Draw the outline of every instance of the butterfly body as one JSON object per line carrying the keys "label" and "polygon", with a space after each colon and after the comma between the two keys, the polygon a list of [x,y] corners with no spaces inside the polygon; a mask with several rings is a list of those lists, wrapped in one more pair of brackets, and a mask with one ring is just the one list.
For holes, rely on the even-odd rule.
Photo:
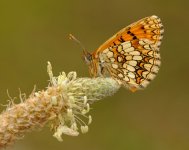
{"label": "butterfly body", "polygon": [[160,60],[159,46],[160,46],[163,35],[164,29],[163,31],[163,26],[160,20],[157,16],[151,16],[142,19],[124,28],[118,32],[103,44],[95,51],[91,54],[87,52],[84,55],[84,57],[87,62],[91,76],[96,77],[102,76],[105,77],[111,77],[115,79],[122,85],[128,88],[132,91],[135,91],[139,89],[145,88],[156,75],[159,69],[161,61]]}

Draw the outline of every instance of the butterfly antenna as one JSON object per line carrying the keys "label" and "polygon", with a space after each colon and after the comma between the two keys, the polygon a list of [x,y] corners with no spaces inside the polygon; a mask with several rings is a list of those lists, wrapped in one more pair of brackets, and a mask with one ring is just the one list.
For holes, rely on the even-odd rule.
{"label": "butterfly antenna", "polygon": [[71,34],[69,34],[69,39],[74,41],[82,48],[85,53],[86,51],[86,50],[82,43],[74,36]]}

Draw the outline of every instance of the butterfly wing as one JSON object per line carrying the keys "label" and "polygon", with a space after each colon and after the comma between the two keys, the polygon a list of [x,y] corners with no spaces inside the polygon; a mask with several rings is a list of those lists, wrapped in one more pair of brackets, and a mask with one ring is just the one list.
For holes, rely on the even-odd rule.
{"label": "butterfly wing", "polygon": [[151,16],[142,19],[124,28],[117,33],[98,48],[93,54],[94,57],[99,59],[99,63],[104,71],[103,70],[102,75],[107,76],[107,74],[112,77],[116,79],[123,85],[129,88],[133,91],[146,87],[149,83],[156,75],[159,69],[160,63],[160,58],[159,47],[161,43],[163,36],[163,26],[160,19],[156,16]]}

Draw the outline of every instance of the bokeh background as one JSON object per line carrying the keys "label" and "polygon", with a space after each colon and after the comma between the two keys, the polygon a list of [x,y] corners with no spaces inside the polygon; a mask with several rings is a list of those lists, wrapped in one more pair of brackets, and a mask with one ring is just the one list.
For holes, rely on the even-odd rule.
{"label": "bokeh background", "polygon": [[[8,98],[7,93],[7,88],[11,97],[18,97],[19,93],[19,88],[29,96],[34,86],[37,85],[37,90],[44,89],[48,83],[48,76],[46,72],[46,67],[47,61],[51,61],[54,72],[57,76],[61,71],[77,71],[79,77],[88,76],[88,70],[81,58],[82,53],[80,48],[72,41],[68,40],[67,36],[70,32],[80,39],[87,49],[91,51],[96,49],[101,44],[116,32],[127,25],[144,17],[156,14],[161,18],[165,28],[165,32],[163,42],[161,48],[162,66],[156,79],[145,90],[134,93],[122,88],[113,96],[107,98],[92,105],[93,109],[91,113],[93,117],[93,122],[88,133],[77,137],[63,136],[64,140],[62,143],[57,141],[47,127],[42,130],[26,134],[23,140],[18,141],[11,147],[7,150],[49,150],[53,149],[86,150],[147,150],[189,150],[189,90],[188,86],[189,82],[189,61],[188,30],[189,22],[188,17],[189,13],[188,9],[189,3],[187,0],[174,0],[170,1],[160,0],[92,0],[19,0],[15,1],[5,0],[0,0],[0,66],[1,70],[0,77],[0,103],[5,104]],[[5,109],[1,106],[1,110]]]}

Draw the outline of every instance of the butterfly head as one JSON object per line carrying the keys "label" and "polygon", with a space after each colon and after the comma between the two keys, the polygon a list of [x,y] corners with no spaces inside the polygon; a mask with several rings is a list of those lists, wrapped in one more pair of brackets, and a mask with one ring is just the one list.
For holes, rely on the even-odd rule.
{"label": "butterfly head", "polygon": [[91,54],[85,50],[83,50],[83,56],[84,62],[88,65],[90,65],[92,61],[92,54]]}
{"label": "butterfly head", "polygon": [[93,56],[94,55],[90,53],[85,50],[85,48],[81,42],[71,34],[69,34],[69,39],[70,39],[76,42],[83,50],[83,56],[84,62],[88,65],[89,69],[89,72],[91,76],[96,77],[97,75],[97,69],[95,68],[97,65],[94,60]]}
{"label": "butterfly head", "polygon": [[89,68],[89,72],[91,76],[96,77],[97,76],[97,72],[95,60],[94,61],[93,55],[85,50],[83,50],[83,58],[85,63],[87,64]]}

